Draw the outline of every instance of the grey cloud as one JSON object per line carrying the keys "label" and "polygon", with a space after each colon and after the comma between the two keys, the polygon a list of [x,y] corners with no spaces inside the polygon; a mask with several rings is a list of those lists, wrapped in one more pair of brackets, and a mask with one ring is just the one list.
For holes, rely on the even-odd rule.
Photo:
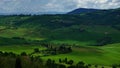
{"label": "grey cloud", "polygon": [[103,9],[116,8],[120,7],[120,0],[0,0],[0,13],[3,12],[9,13],[16,12],[16,13],[19,12],[23,13],[24,12],[30,12],[28,13],[37,12],[67,12],[77,8],[92,8]]}

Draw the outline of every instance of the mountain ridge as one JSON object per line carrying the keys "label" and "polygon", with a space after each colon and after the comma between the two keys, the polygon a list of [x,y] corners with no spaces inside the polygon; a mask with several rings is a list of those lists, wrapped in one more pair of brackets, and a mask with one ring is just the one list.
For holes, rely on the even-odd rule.
{"label": "mountain ridge", "polygon": [[87,8],[79,8],[74,10],[73,10],[67,13],[68,14],[75,14],[86,13],[98,11],[103,9],[99,9]]}

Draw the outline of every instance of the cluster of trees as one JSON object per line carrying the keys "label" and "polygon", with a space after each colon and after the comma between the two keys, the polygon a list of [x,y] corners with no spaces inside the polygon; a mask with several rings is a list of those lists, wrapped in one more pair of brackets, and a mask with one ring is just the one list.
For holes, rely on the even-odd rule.
{"label": "cluster of trees", "polygon": [[0,44],[3,45],[11,45],[15,44],[13,45],[20,44],[22,45],[31,43],[31,41],[27,40],[24,38],[18,37],[14,37],[10,38],[0,37],[0,42],[1,40]]}
{"label": "cluster of trees", "polygon": [[0,56],[4,56],[2,57],[6,56],[15,57],[17,55],[12,52],[4,52],[0,51]]}
{"label": "cluster of trees", "polygon": [[120,27],[115,25],[112,25],[111,27],[116,29],[120,31]]}
{"label": "cluster of trees", "polygon": [[45,55],[53,55],[60,54],[64,54],[72,52],[72,48],[71,47],[63,46],[54,47],[52,46],[48,46],[47,49],[43,50],[39,50],[39,48],[35,48],[33,53],[31,54],[40,53],[41,53]]}
{"label": "cluster of trees", "polygon": [[75,64],[72,64],[75,62],[72,60],[68,60],[67,58],[63,59],[65,60],[59,59],[59,63],[57,65],[54,60],[48,59],[46,62],[46,66],[48,66],[48,68],[89,68],[89,65],[85,65],[85,63],[81,61],[79,63]]}
{"label": "cluster of trees", "polygon": [[[27,39],[23,37],[14,37],[8,38],[4,37],[0,37],[0,45],[17,45],[15,44],[19,45],[17,44],[24,45],[32,45],[34,44],[39,45],[37,44],[45,46],[42,41],[37,40],[33,40]],[[47,43],[46,41],[45,43]]]}
{"label": "cluster of trees", "polygon": [[98,40],[97,39],[97,44],[95,45],[100,46],[101,46],[112,43],[112,38],[110,37],[104,37],[102,38]]}
{"label": "cluster of trees", "polygon": [[[100,67],[98,65],[94,65],[95,66],[93,67],[93,65],[90,64],[86,64],[82,61],[78,62],[79,63],[74,63],[74,61],[72,60],[68,60],[67,58],[63,59],[59,59],[58,58],[59,62],[54,61],[56,60],[49,59],[45,61],[44,61],[38,56],[33,56],[35,57],[27,55],[25,52],[21,53],[21,55],[17,55],[11,52],[7,53],[9,52],[4,52],[0,51],[0,68],[92,68],[90,67],[96,68]],[[112,65],[112,68],[115,68],[120,67],[120,63],[119,65]],[[106,67],[102,67],[100,68],[104,68]]]}

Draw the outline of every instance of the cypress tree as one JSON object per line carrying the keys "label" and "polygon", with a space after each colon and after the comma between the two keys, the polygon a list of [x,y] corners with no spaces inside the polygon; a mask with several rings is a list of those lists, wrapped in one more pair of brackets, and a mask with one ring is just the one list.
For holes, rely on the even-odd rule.
{"label": "cypress tree", "polygon": [[20,57],[17,57],[16,60],[15,64],[15,68],[22,68],[21,61]]}

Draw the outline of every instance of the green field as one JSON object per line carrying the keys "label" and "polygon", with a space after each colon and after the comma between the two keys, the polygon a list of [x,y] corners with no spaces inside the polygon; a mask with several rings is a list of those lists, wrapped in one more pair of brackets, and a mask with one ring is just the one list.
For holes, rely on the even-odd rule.
{"label": "green field", "polygon": [[74,59],[75,62],[81,61],[85,61],[87,63],[93,64],[106,65],[119,64],[120,62],[120,58],[119,60],[120,56],[120,43],[116,44],[113,44],[105,46],[99,47],[87,47],[73,48],[73,52],[69,54],[63,54],[54,56],[42,57],[45,59],[49,58],[57,60],[60,58],[63,58]]}
{"label": "green field", "polygon": [[[104,46],[97,47],[95,46],[80,46],[79,48],[77,47],[73,47],[73,51],[72,53],[64,54],[49,56],[43,57],[41,57],[45,60],[49,58],[56,60],[58,63],[58,60],[59,58],[64,59],[64,58],[73,59],[75,63],[79,62],[80,61],[84,61],[86,63],[91,64],[106,65],[119,64],[120,62],[120,58],[119,60],[120,56],[120,43],[116,43],[118,44],[112,44]],[[25,52],[29,54],[29,53],[33,52],[34,48],[39,48],[41,51],[41,49],[45,49],[44,47],[35,45],[29,45],[31,46],[25,45],[21,45],[23,46],[17,45],[13,45],[15,46],[0,46],[0,51],[12,52],[18,54],[22,53],[20,52]]]}
{"label": "green field", "polygon": [[33,52],[35,48],[40,48],[38,49],[42,50],[46,48],[39,45],[11,45],[13,46],[9,45],[11,46],[0,46],[0,51],[8,52],[12,52],[16,54],[21,54],[23,52],[27,52],[25,53],[29,54]]}

